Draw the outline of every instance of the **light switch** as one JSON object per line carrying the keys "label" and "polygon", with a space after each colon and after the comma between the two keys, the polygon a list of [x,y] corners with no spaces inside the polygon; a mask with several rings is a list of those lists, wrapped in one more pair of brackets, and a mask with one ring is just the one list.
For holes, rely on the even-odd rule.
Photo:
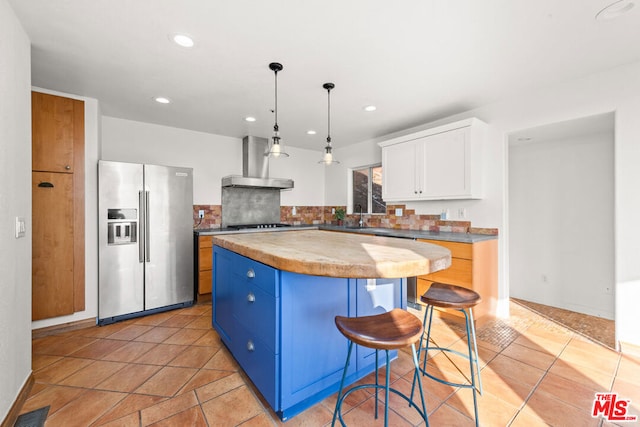
{"label": "light switch", "polygon": [[26,229],[25,220],[23,217],[16,217],[15,220],[16,220],[15,225],[15,237],[18,238],[24,237],[26,233]]}

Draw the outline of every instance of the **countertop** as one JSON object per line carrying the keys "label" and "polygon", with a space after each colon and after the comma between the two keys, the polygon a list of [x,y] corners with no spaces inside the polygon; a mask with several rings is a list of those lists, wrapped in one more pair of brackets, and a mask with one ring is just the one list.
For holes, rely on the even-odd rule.
{"label": "countertop", "polygon": [[400,239],[360,234],[338,233],[319,229],[292,230],[286,227],[286,231],[251,233],[213,234],[213,244],[281,270],[310,275],[347,278],[395,278],[417,276],[441,270],[449,267],[451,263],[451,255],[449,250],[440,246],[407,239]]}
{"label": "countertop", "polygon": [[[408,239],[426,239],[465,243],[474,243],[489,240],[497,239],[498,235],[445,232],[437,232],[414,230],[395,229],[366,227],[360,228],[355,228],[342,226],[322,225],[302,225],[272,229],[268,229],[269,232],[275,232],[301,230],[323,230],[344,232],[371,235],[401,238]],[[261,233],[267,231],[264,229],[232,230],[216,228],[210,229],[194,229],[194,234],[199,235],[221,235],[234,234]]]}

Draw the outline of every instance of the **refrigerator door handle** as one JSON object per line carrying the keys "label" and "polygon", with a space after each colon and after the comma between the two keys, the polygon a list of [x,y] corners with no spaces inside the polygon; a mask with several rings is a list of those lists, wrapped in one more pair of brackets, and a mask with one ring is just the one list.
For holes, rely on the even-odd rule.
{"label": "refrigerator door handle", "polygon": [[139,264],[144,262],[144,256],[145,246],[143,243],[145,236],[145,228],[144,224],[146,223],[145,218],[145,208],[143,195],[143,191],[139,191],[139,213],[138,217],[141,224],[139,224],[138,229],[139,236],[138,237]]}
{"label": "refrigerator door handle", "polygon": [[145,247],[146,261],[149,262],[151,261],[150,256],[150,224],[149,217],[150,219],[149,204],[149,191],[145,191],[145,222],[144,226],[145,230]]}

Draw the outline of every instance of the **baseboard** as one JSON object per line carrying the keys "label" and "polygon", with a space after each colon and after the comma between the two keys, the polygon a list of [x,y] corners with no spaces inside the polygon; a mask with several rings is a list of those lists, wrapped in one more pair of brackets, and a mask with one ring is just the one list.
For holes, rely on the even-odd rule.
{"label": "baseboard", "polygon": [[92,327],[96,326],[96,320],[97,319],[93,318],[88,319],[65,323],[32,330],[32,339],[40,338],[60,333],[65,332]]}
{"label": "baseboard", "polygon": [[27,399],[32,388],[35,383],[35,379],[32,372],[30,374],[9,411],[6,417],[2,422],[1,427],[13,427]]}

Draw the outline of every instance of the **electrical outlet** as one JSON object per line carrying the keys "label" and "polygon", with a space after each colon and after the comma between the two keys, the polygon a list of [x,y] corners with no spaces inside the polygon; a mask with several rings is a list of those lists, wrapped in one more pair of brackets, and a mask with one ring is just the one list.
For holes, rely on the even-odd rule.
{"label": "electrical outlet", "polygon": [[334,214],[335,214],[335,208],[332,208],[331,213]]}
{"label": "electrical outlet", "polygon": [[200,218],[200,219],[204,218],[204,210],[199,210],[198,213],[198,218]]}
{"label": "electrical outlet", "polygon": [[297,211],[296,206],[293,206],[292,210],[292,214],[294,217],[297,213]]}
{"label": "electrical outlet", "polygon": [[401,208],[396,208],[395,211],[395,216],[402,216],[403,214],[403,209]]}
{"label": "electrical outlet", "polygon": [[465,219],[466,217],[466,209],[464,208],[459,208],[458,211],[458,218],[461,219]]}
{"label": "electrical outlet", "polygon": [[15,220],[15,238],[20,238],[25,236],[26,232],[26,228],[25,221],[24,217],[16,217]]}

